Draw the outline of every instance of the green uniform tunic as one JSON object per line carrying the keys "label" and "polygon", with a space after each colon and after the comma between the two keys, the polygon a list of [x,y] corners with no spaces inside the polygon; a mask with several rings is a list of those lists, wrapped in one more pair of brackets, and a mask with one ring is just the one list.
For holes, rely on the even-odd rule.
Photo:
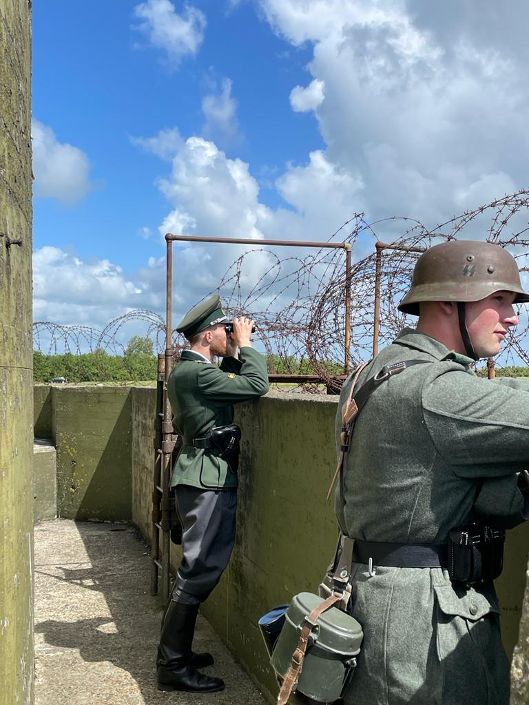
{"label": "green uniform tunic", "polygon": [[[527,467],[529,458],[529,398],[526,391],[476,377],[469,358],[450,351],[433,338],[406,328],[361,374],[359,386],[383,367],[404,360],[425,360],[432,364],[414,365],[376,388],[358,417],[344,473],[344,501],[337,492],[336,505],[339,524],[346,536],[371,541],[413,543],[446,543],[449,530],[470,520],[477,509],[509,527],[524,521],[524,499],[516,484],[516,472]],[[509,665],[500,640],[498,604],[492,583],[473,588],[456,587],[442,568],[408,568],[376,567],[372,577],[364,564],[353,565],[352,613],[363,626],[365,636],[359,664],[344,700],[349,705],[508,705],[509,696]],[[345,401],[351,385],[351,377],[342,390],[341,403]],[[342,416],[338,412],[336,432],[338,444]]]}
{"label": "green uniform tunic", "polygon": [[171,486],[182,485],[212,490],[233,488],[237,487],[237,475],[230,470],[226,461],[192,445],[193,438],[203,437],[213,427],[232,423],[234,414],[233,404],[258,397],[266,393],[268,389],[268,379],[265,357],[250,347],[241,347],[240,359],[224,358],[219,367],[209,362],[202,356],[190,350],[183,351],[169,378],[168,385],[168,395],[173,413],[173,424],[177,432],[183,436],[183,446],[173,468]]}

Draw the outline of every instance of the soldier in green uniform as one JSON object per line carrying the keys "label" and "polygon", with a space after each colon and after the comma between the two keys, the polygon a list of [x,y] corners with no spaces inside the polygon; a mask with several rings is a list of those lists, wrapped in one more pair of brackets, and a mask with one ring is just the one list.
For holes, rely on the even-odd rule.
{"label": "soldier in green uniform", "polygon": [[[175,487],[177,511],[182,525],[182,556],[170,602],[163,621],[157,661],[158,687],[162,690],[181,690],[197,692],[214,692],[225,688],[222,679],[204,675],[198,669],[214,663],[211,654],[193,654],[191,647],[199,606],[208,596],[218,582],[229,561],[235,538],[238,443],[238,427],[233,427],[234,403],[257,398],[268,391],[266,359],[252,348],[250,338],[254,322],[246,317],[236,318],[226,330],[228,321],[217,295],[212,295],[188,312],[176,329],[189,340],[190,349],[183,351],[168,380],[168,394],[171,405],[175,430],[182,436],[183,445],[173,469],[171,485]],[[219,368],[213,361],[217,355],[223,358]]]}
{"label": "soldier in green uniform", "polygon": [[[364,628],[364,639],[358,667],[343,697],[347,705],[509,705],[509,663],[501,644],[498,603],[491,577],[501,559],[501,531],[529,519],[529,505],[525,471],[529,464],[529,397],[523,383],[498,379],[497,383],[475,376],[474,361],[497,354],[508,331],[519,322],[513,304],[529,301],[529,296],[522,288],[514,257],[497,245],[473,241],[451,241],[428,249],[416,263],[411,289],[398,307],[401,311],[419,317],[416,329],[407,328],[362,371],[355,391],[370,383],[369,396],[357,418],[336,497],[337,518],[344,534],[355,539],[351,606],[352,614]],[[352,383],[351,377],[342,389],[341,402],[345,403]],[[337,441],[340,445],[341,413],[337,417]]]}

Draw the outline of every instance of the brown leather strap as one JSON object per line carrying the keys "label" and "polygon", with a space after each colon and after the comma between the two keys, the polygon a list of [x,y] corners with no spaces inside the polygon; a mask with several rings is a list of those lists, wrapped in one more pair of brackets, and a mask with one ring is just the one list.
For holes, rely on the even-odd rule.
{"label": "brown leather strap", "polygon": [[288,671],[283,681],[277,700],[277,705],[285,705],[298,681],[301,673],[310,635],[315,626],[321,614],[330,608],[341,599],[341,595],[337,594],[332,594],[325,600],[312,610],[309,615],[305,618],[297,646],[292,655],[291,663]]}
{"label": "brown leather strap", "polygon": [[350,437],[350,429],[348,428],[355,418],[358,412],[358,408],[355,401],[352,397],[360,374],[368,363],[364,362],[359,365],[356,369],[354,375],[347,400],[342,407],[342,418],[341,451],[337,466],[327,493],[326,500],[328,501],[334,488],[345,458],[345,448],[348,444]]}

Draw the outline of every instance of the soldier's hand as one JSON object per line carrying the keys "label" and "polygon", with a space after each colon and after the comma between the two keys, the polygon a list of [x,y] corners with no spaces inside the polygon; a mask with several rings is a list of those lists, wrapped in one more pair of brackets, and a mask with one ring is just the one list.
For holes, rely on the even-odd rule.
{"label": "soldier's hand", "polygon": [[232,357],[237,358],[238,354],[238,346],[233,339],[233,333],[227,333],[226,352],[226,357]]}
{"label": "soldier's hand", "polygon": [[251,346],[251,336],[252,328],[255,324],[254,320],[244,316],[233,319],[233,332],[231,336],[232,340],[239,348]]}

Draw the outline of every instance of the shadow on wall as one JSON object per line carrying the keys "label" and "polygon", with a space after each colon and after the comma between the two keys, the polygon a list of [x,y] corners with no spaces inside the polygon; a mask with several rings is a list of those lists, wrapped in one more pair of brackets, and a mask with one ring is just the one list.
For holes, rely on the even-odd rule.
{"label": "shadow on wall", "polygon": [[35,434],[44,438],[48,437],[54,439],[57,455],[57,510],[60,517],[81,520],[130,520],[132,516],[131,390],[127,388],[51,387],[36,386],[35,391]]}

